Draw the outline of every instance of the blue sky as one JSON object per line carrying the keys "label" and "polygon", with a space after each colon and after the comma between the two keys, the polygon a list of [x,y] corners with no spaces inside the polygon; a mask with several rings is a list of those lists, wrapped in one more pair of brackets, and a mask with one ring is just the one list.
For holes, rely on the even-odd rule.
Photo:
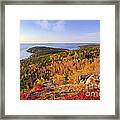
{"label": "blue sky", "polygon": [[21,20],[20,25],[20,39],[21,43],[54,43],[69,42],[75,42],[79,43],[88,42],[86,43],[90,42],[99,43],[100,41],[100,21],[98,20]]}

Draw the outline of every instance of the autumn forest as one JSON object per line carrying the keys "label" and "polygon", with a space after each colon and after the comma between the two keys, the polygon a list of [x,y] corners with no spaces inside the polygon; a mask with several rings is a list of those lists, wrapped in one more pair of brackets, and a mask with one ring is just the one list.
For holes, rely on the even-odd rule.
{"label": "autumn forest", "polygon": [[23,59],[20,60],[20,99],[23,100],[100,100],[100,45],[98,44],[92,44],[94,45],[90,45],[82,46],[77,49],[75,49],[71,50],[58,48],[44,47],[39,46],[30,48],[26,51],[30,53],[31,53],[30,57]]}

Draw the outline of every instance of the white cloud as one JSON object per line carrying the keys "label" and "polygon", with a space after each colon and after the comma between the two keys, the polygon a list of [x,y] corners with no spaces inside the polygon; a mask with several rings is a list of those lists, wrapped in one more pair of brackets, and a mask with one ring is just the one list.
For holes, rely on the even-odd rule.
{"label": "white cloud", "polygon": [[51,26],[48,22],[47,20],[42,20],[44,21],[36,21],[35,24],[39,25],[41,29],[46,30],[50,30]]}
{"label": "white cloud", "polygon": [[88,33],[87,35],[75,37],[76,40],[80,42],[90,42],[94,43],[98,42],[96,43],[100,42],[100,33],[98,32],[94,33]]}
{"label": "white cloud", "polygon": [[52,30],[58,32],[64,32],[65,30],[65,22],[63,21],[59,21],[55,23],[54,23],[52,27]]}
{"label": "white cloud", "polygon": [[60,20],[55,22],[54,23],[46,20],[39,20],[41,21],[36,21],[35,24],[39,25],[42,30],[50,30],[56,32],[64,32],[65,30],[65,21],[61,20],[63,21]]}

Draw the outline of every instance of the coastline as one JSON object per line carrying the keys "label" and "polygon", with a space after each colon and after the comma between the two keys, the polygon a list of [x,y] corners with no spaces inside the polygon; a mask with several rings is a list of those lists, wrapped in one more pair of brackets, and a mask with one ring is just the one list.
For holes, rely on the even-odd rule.
{"label": "coastline", "polygon": [[92,45],[96,46],[94,45],[101,45],[98,43],[21,43],[20,46],[20,54],[21,52],[20,56],[20,60],[30,57],[32,54],[33,53],[29,54],[31,53],[26,51],[29,50],[27,49],[38,46],[43,47],[43,46],[46,47],[59,48],[73,50],[79,49],[81,47],[87,47],[88,45],[88,47]]}

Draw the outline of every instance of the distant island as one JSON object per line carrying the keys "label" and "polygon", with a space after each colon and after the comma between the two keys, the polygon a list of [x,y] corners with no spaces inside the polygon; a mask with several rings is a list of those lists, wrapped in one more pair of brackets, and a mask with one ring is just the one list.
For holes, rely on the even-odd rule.
{"label": "distant island", "polygon": [[41,55],[50,54],[55,54],[55,53],[67,51],[68,49],[59,48],[55,48],[42,46],[37,46],[30,48],[26,51],[28,52],[37,54]]}
{"label": "distant island", "polygon": [[90,44],[84,44],[78,47],[81,47],[79,48],[90,47],[100,47],[100,44],[96,43],[92,43]]}

